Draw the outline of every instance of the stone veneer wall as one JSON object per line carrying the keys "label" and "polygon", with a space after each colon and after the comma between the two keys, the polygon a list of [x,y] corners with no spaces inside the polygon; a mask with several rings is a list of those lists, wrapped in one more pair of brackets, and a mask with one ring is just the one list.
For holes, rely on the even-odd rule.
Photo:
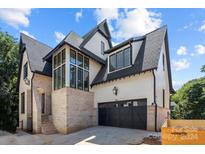
{"label": "stone veneer wall", "polygon": [[[166,108],[160,107],[158,105],[157,110],[157,131],[160,131],[161,129],[161,127],[166,120],[167,119],[169,119],[168,113],[170,113],[170,110]],[[148,106],[147,111],[147,130],[154,131],[155,131],[155,106]]]}
{"label": "stone veneer wall", "polygon": [[53,122],[58,132],[65,134],[68,133],[72,132],[88,127],[95,125],[96,125],[96,117],[97,111],[94,107],[94,94],[91,92],[86,92],[84,91],[71,88],[61,88],[63,89],[56,90],[52,92],[52,112]]}
{"label": "stone veneer wall", "polygon": [[158,107],[157,110],[158,110],[157,115],[157,119],[158,123],[156,124],[158,124],[157,129],[158,127],[158,131],[161,131],[161,127],[167,119],[170,119],[170,110],[168,108]]}
{"label": "stone veneer wall", "polygon": [[52,91],[52,113],[53,123],[59,133],[60,132],[66,134],[67,132],[67,88],[63,88],[61,89],[57,89],[59,90]]}
{"label": "stone veneer wall", "polygon": [[82,129],[88,127],[95,125],[96,125],[96,111],[94,108],[94,93],[92,92],[86,92],[84,91],[71,88],[67,88],[68,99],[67,102],[67,112],[68,110],[67,117],[67,131],[68,133]]}
{"label": "stone veneer wall", "polygon": [[[36,133],[41,133],[41,94],[42,92],[45,93],[46,99],[46,106],[51,103],[50,96],[51,98],[51,77],[46,76],[38,74],[34,74],[33,83],[33,132]],[[46,111],[50,110],[46,108]],[[41,91],[38,90],[41,89]]]}

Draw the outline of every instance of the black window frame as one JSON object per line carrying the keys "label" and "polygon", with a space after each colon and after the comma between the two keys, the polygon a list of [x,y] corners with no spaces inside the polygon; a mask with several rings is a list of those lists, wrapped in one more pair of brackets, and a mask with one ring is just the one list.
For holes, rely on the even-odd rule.
{"label": "black window frame", "polygon": [[45,93],[41,93],[41,112],[42,114],[46,114],[46,97]]}
{"label": "black window frame", "polygon": [[163,71],[165,71],[165,57],[164,52],[162,57],[163,65]]}
{"label": "black window frame", "polygon": [[66,50],[65,48],[63,49],[54,56],[54,66],[53,70],[54,78],[53,80],[54,84],[54,90],[57,90],[65,87],[66,81]]}
{"label": "black window frame", "polygon": [[25,114],[25,92],[22,92],[21,95],[21,114]]}
{"label": "black window frame", "polygon": [[165,90],[163,88],[162,93],[163,97],[162,95],[163,98],[163,108],[165,108]]}
{"label": "black window frame", "polygon": [[105,44],[102,40],[101,42],[101,54],[104,55],[105,48]]}
{"label": "black window frame", "polygon": [[23,70],[24,76],[23,77],[25,80],[28,76],[28,62],[26,62],[23,67],[24,68]]}
{"label": "black window frame", "polygon": [[[110,73],[116,71],[126,68],[132,65],[132,54],[131,47],[127,47],[127,48],[120,50],[117,52],[109,56],[109,71]],[[123,63],[122,61],[123,65],[123,66],[119,68],[118,64],[118,60],[117,55],[120,53],[122,52],[123,58]],[[129,63],[130,61],[129,65],[126,65],[125,67],[125,51],[128,50],[129,48],[129,51],[130,55],[129,53],[130,58],[128,59],[130,59]],[[112,61],[112,57],[115,56],[115,67],[113,67],[113,69],[110,67],[114,65],[111,65]]]}
{"label": "black window frame", "polygon": [[[90,61],[88,57],[78,51],[74,49],[70,49],[71,52],[75,52],[75,58],[76,58],[75,62],[69,61],[70,62],[69,64],[70,68],[69,73],[70,73],[70,77],[69,81],[71,89],[72,88],[77,89],[85,91],[89,91],[89,78],[90,80],[89,73]],[[86,83],[87,85],[85,78],[85,71],[88,72],[88,87],[85,87]],[[73,68],[74,68],[75,72],[75,79],[71,78],[71,74],[73,77],[73,71],[70,70]],[[83,64],[79,65],[79,54],[81,59],[82,57],[82,63]],[[79,77],[80,73],[82,75],[80,79]],[[75,83],[75,85],[72,84]],[[70,55],[71,57],[71,54]]]}

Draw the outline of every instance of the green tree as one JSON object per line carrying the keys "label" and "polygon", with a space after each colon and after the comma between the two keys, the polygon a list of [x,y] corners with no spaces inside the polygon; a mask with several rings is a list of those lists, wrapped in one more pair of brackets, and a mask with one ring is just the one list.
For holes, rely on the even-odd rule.
{"label": "green tree", "polygon": [[175,95],[173,95],[172,100],[173,101],[177,104],[173,112],[172,113],[172,118],[177,119],[204,119],[205,117],[205,77],[203,77],[201,78],[192,80],[186,83],[183,87],[179,89]]}
{"label": "green tree", "polygon": [[205,66],[204,64],[201,68],[201,72],[205,72]]}
{"label": "green tree", "polygon": [[19,55],[18,52],[18,44],[16,40],[12,36],[7,33],[3,32],[0,31],[0,130],[5,130],[10,131],[12,132],[16,130],[16,127],[18,123],[18,94],[16,91],[16,86],[17,80]]}

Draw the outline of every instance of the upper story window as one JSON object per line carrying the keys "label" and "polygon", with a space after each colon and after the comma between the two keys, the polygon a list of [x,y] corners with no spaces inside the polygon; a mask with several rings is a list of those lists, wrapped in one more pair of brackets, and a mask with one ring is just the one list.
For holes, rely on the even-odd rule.
{"label": "upper story window", "polygon": [[65,86],[65,49],[64,49],[55,56],[54,57],[54,71],[53,69],[54,73],[54,90],[62,88],[66,87]]}
{"label": "upper story window", "polygon": [[28,63],[27,61],[24,65],[23,71],[24,75],[23,74],[24,79],[26,79],[28,75]]}
{"label": "upper story window", "polygon": [[105,47],[105,45],[103,41],[101,41],[101,54],[104,55]]}
{"label": "upper story window", "polygon": [[126,48],[126,49],[120,51],[116,53],[111,55],[109,58],[109,70],[110,72],[121,69],[127,67],[131,65],[131,52],[130,48]]}
{"label": "upper story window", "polygon": [[82,90],[89,91],[89,58],[71,49],[70,52],[70,87],[75,88]]}
{"label": "upper story window", "polygon": [[163,63],[163,70],[165,70],[165,56],[164,53],[162,58],[164,59],[162,59]]}

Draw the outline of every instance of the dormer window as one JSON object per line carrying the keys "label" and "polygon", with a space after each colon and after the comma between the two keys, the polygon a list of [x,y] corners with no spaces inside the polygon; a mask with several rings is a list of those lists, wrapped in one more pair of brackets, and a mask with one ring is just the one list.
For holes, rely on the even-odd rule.
{"label": "dormer window", "polygon": [[127,49],[124,49],[118,52],[111,55],[109,59],[109,70],[110,72],[125,68],[131,65],[131,52],[130,48],[125,48]]}
{"label": "dormer window", "polygon": [[104,55],[105,47],[105,45],[103,41],[101,41],[101,54]]}
{"label": "dormer window", "polygon": [[27,61],[24,65],[24,71],[23,69],[24,75],[25,76],[23,76],[25,80],[27,78],[28,74],[28,63]]}

